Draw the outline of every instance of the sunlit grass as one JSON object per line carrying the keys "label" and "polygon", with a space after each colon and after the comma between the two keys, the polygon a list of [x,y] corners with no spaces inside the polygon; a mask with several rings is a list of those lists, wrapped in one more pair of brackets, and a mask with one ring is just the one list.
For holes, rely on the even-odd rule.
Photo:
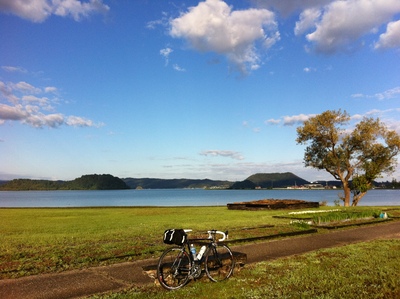
{"label": "sunlit grass", "polygon": [[95,296],[91,298],[115,299],[140,298],[203,298],[206,293],[208,299],[227,298],[314,298],[326,299],[343,298],[350,299],[355,298],[359,299],[382,298],[400,298],[400,275],[398,271],[400,264],[400,240],[377,240],[375,241],[349,245],[331,249],[325,249],[306,254],[248,265],[241,271],[225,282],[219,283],[212,283],[204,281],[191,282],[182,289],[175,291],[165,291],[159,286],[153,286],[100,296]]}
{"label": "sunlit grass", "polygon": [[[165,229],[172,228],[190,228],[194,230],[193,235],[198,235],[210,229],[230,230],[230,238],[235,239],[262,234],[274,234],[283,231],[296,231],[300,228],[287,226],[287,220],[271,218],[277,212],[265,211],[232,211],[224,207],[204,207],[152,208],[79,208],[43,209],[0,209],[0,216],[2,221],[0,239],[0,278],[15,277],[33,274],[51,272],[115,262],[115,260],[126,260],[139,259],[157,255],[166,247],[162,242],[162,236]],[[272,228],[257,229],[243,232],[239,228],[260,226],[267,224],[276,225]]]}
{"label": "sunlit grass", "polygon": [[[47,273],[107,264],[123,261],[140,259],[159,256],[165,247],[162,241],[162,236],[165,229],[172,228],[190,228],[194,230],[191,236],[196,237],[205,237],[204,232],[210,229],[229,230],[230,240],[300,231],[309,228],[300,226],[289,225],[290,219],[272,218],[276,215],[288,215],[288,210],[241,211],[233,210],[221,207],[137,207],[115,208],[63,208],[17,209],[9,208],[0,209],[1,228],[0,239],[0,278],[10,278],[42,273]],[[329,209],[329,207],[324,207],[320,209]]]}

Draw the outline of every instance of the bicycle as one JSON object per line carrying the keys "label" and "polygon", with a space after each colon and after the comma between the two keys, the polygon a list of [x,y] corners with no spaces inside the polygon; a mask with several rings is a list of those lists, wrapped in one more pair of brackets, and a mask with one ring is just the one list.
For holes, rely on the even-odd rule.
{"label": "bicycle", "polygon": [[[203,273],[202,264],[204,265],[204,271],[210,280],[214,282],[222,281],[229,278],[233,272],[235,263],[232,251],[226,244],[217,242],[222,242],[228,238],[228,232],[213,230],[207,231],[209,238],[199,239],[194,239],[188,240],[186,233],[193,230],[188,229],[184,230],[167,230],[164,235],[164,243],[171,244],[179,245],[166,249],[158,261],[157,270],[157,277],[162,287],[171,290],[179,289],[184,286],[192,279],[196,279],[201,277]],[[179,232],[183,235],[176,238],[178,240],[166,242],[165,237],[169,231]],[[192,243],[204,245],[197,256],[194,256],[191,251]],[[217,234],[223,237],[217,240]],[[206,240],[209,242],[198,242]]]}

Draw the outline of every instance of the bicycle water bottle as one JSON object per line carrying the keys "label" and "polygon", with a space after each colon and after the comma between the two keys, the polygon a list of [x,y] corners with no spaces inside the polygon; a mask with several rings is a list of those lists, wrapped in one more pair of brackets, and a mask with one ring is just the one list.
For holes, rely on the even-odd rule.
{"label": "bicycle water bottle", "polygon": [[200,260],[201,260],[202,257],[206,249],[206,246],[202,246],[200,250],[198,256],[197,254],[197,259]]}
{"label": "bicycle water bottle", "polygon": [[194,246],[194,244],[191,244],[190,246],[190,250],[194,260],[197,260],[196,249]]}

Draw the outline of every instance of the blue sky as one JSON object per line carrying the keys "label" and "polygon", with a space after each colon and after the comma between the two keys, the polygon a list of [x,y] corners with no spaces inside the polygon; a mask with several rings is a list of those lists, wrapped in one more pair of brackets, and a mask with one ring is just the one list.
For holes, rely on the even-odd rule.
{"label": "blue sky", "polygon": [[[400,0],[301,0],[297,1],[261,0],[224,1],[218,0],[197,1],[33,0],[0,0],[0,179],[28,178],[71,180],[84,174],[107,173],[123,178],[138,177],[243,180],[252,174],[260,172],[292,172],[307,180],[334,179],[325,172],[303,167],[304,146],[296,144],[296,128],[309,117],[329,109],[346,110],[352,117],[351,125],[364,116],[379,117],[389,128],[400,132]],[[400,179],[399,168],[394,174],[383,179]]]}

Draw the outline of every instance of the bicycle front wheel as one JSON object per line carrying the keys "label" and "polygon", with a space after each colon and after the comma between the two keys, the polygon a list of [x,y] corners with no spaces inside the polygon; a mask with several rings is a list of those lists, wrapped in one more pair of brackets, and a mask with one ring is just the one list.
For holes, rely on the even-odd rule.
{"label": "bicycle front wheel", "polygon": [[182,287],[187,283],[189,279],[190,267],[190,259],[186,251],[181,247],[173,247],[166,250],[162,255],[159,260],[157,267],[157,276],[158,280],[163,287],[167,289],[172,290],[177,289]]}
{"label": "bicycle front wheel", "polygon": [[233,255],[229,247],[225,245],[219,245],[217,244],[210,247],[209,248],[205,261],[205,271],[210,280],[217,282],[224,280],[228,278],[232,275],[234,268],[234,260]]}

